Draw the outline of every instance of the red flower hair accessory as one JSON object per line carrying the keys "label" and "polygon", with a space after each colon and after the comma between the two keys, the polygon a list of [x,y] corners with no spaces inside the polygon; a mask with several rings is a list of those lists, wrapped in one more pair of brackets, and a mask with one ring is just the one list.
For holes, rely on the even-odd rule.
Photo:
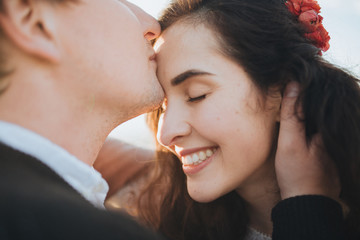
{"label": "red flower hair accessory", "polygon": [[[325,52],[329,49],[330,45],[329,43],[330,37],[327,32],[322,23],[323,17],[319,15],[321,8],[316,0],[288,0],[284,3],[287,6],[291,13],[298,17],[299,22],[303,24],[307,30],[305,37],[312,41],[316,47],[320,49]],[[321,50],[319,54],[321,55]]]}

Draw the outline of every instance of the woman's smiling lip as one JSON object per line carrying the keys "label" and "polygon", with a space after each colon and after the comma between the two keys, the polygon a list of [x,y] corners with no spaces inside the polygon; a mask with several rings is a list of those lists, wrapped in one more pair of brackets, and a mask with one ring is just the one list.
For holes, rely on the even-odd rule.
{"label": "woman's smiling lip", "polygon": [[217,154],[218,151],[216,150],[213,155],[200,163],[196,165],[184,165],[183,163],[183,170],[186,175],[194,175],[201,171],[203,169],[212,162],[212,161]]}
{"label": "woman's smiling lip", "polygon": [[175,149],[176,153],[181,157],[187,156],[187,155],[201,151],[208,149],[214,149],[219,147],[215,146],[208,146],[206,147],[202,147],[189,149],[185,149],[178,151]]}

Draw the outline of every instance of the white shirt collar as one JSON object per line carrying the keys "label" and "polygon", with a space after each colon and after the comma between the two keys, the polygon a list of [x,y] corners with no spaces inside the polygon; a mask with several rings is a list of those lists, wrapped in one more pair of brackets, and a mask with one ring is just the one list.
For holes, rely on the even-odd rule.
{"label": "white shirt collar", "polygon": [[17,150],[34,157],[50,168],[60,176],[86,199],[98,208],[104,208],[104,201],[109,188],[107,183],[102,177],[100,173],[93,168],[79,160],[64,149],[45,138],[29,130],[8,122],[0,121],[0,141],[9,146]]}

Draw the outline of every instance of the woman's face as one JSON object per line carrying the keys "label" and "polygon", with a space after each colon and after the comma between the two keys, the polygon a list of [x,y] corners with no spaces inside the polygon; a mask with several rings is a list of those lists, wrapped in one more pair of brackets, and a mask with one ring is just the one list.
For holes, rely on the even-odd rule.
{"label": "woman's face", "polygon": [[158,63],[158,76],[166,95],[166,100],[163,107],[164,111],[160,119],[157,137],[159,142],[166,147],[176,153],[183,165],[183,170],[187,177],[187,186],[190,196],[195,200],[201,202],[209,202],[233,190],[238,190],[240,194],[251,186],[255,186],[266,177],[270,164],[267,165],[274,141],[274,136],[279,113],[280,97],[264,97],[254,85],[242,67],[222,54],[212,31],[201,25],[196,27],[180,23],[176,23],[164,32],[155,45]]}

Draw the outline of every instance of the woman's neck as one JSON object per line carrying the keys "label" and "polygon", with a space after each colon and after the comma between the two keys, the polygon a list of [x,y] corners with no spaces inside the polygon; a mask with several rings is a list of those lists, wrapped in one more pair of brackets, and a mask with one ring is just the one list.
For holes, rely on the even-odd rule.
{"label": "woman's neck", "polygon": [[274,164],[273,160],[266,163],[262,168],[257,171],[249,181],[238,189],[237,192],[246,202],[246,206],[249,216],[250,222],[248,226],[258,231],[271,236],[272,232],[272,228],[271,213],[273,207],[281,200],[280,193],[277,183]]}

